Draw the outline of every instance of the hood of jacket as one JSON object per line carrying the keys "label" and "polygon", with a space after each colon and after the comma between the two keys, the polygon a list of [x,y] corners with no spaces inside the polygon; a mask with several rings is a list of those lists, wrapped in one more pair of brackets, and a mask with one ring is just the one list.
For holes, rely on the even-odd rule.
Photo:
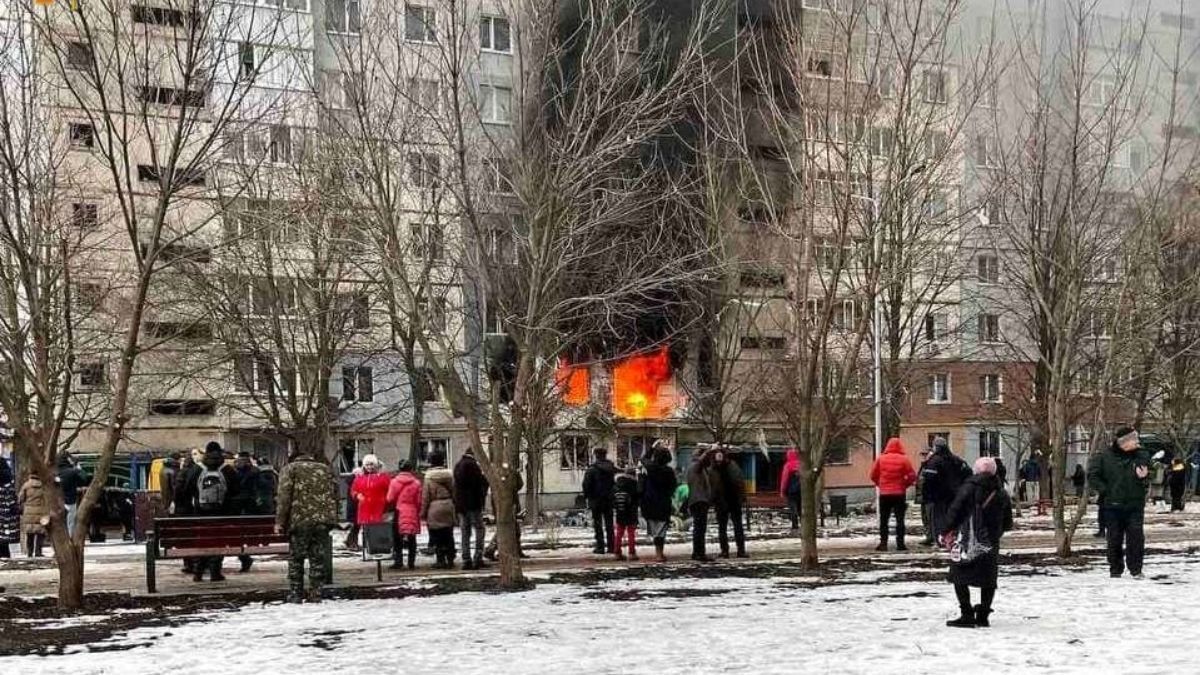
{"label": "hood of jacket", "polygon": [[428,470],[425,475],[425,481],[444,486],[447,490],[451,490],[453,486],[453,476],[450,470],[445,467],[435,467]]}
{"label": "hood of jacket", "polygon": [[600,471],[611,474],[616,474],[616,466],[611,460],[605,459],[598,459],[593,462],[593,467]]}
{"label": "hood of jacket", "polygon": [[995,474],[989,474],[977,473],[969,477],[966,482],[976,485],[985,492],[989,492],[997,490],[1001,487],[999,479]]}
{"label": "hood of jacket", "polygon": [[392,483],[401,487],[406,486],[410,484],[419,483],[419,479],[411,472],[405,471],[396,474],[392,479]]}
{"label": "hood of jacket", "polygon": [[630,475],[624,472],[617,474],[616,479],[615,478],[616,483],[632,483],[636,484],[636,477]]}
{"label": "hood of jacket", "polygon": [[793,448],[788,448],[786,452],[785,459],[785,464],[799,464],[799,453],[797,449]]}
{"label": "hood of jacket", "polygon": [[898,438],[892,438],[887,441],[884,451],[884,454],[905,454],[905,450],[901,440]]}

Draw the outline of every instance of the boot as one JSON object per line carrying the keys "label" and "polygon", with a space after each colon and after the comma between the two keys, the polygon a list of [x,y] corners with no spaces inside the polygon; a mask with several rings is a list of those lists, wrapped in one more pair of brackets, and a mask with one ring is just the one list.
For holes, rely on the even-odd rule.
{"label": "boot", "polygon": [[908,549],[903,538],[897,540],[897,544],[896,549],[898,551],[907,551]]}
{"label": "boot", "polygon": [[880,552],[887,552],[888,548],[887,543],[881,543],[875,547],[875,551]]}
{"label": "boot", "polygon": [[975,625],[979,627],[990,627],[988,617],[993,610],[985,608],[981,605],[975,605],[974,608]]}
{"label": "boot", "polygon": [[484,561],[482,554],[475,556],[473,563],[475,569],[478,570],[486,569],[488,566]]}
{"label": "boot", "polygon": [[972,608],[966,608],[961,610],[961,614],[959,618],[947,621],[946,624],[948,627],[969,628],[976,628],[976,618]]}
{"label": "boot", "polygon": [[615,554],[615,559],[618,561],[625,561],[626,557],[622,551],[618,550]]}
{"label": "boot", "polygon": [[285,602],[289,604],[301,604],[303,600],[303,592],[294,588],[289,590],[289,592],[286,598]]}
{"label": "boot", "polygon": [[467,571],[471,571],[476,569],[473,560],[469,558],[464,560],[462,566],[462,570]]}
{"label": "boot", "polygon": [[636,551],[637,550],[635,550],[631,548],[630,551],[629,556],[629,560],[634,561],[638,561],[639,557]]}
{"label": "boot", "polygon": [[663,563],[667,562],[664,549],[665,549],[665,544],[661,543],[655,543],[656,558],[659,563]]}

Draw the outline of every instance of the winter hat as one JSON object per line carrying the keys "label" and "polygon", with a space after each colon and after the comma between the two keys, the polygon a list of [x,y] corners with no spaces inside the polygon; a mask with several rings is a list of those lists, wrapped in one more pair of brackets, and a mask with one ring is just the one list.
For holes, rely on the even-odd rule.
{"label": "winter hat", "polygon": [[1137,432],[1133,427],[1123,426],[1116,430],[1114,437],[1114,444],[1118,445],[1122,442],[1128,440],[1137,440]]}
{"label": "winter hat", "polygon": [[411,462],[407,459],[400,459],[397,465],[397,470],[400,472],[411,472],[413,467]]}
{"label": "winter hat", "polygon": [[991,457],[980,457],[975,461],[973,469],[976,474],[996,475],[997,470],[995,459]]}
{"label": "winter hat", "polygon": [[205,454],[223,454],[224,452],[222,446],[216,441],[211,441],[206,444],[205,449]]}
{"label": "winter hat", "polygon": [[598,447],[593,450],[593,453],[596,459],[605,459],[607,456],[607,449],[602,447]]}
{"label": "winter hat", "polygon": [[949,447],[947,440],[940,436],[936,436],[933,441],[933,452],[948,451]]}
{"label": "winter hat", "polygon": [[370,471],[377,471],[382,468],[382,464],[375,454],[369,454],[363,458],[362,463],[365,470]]}

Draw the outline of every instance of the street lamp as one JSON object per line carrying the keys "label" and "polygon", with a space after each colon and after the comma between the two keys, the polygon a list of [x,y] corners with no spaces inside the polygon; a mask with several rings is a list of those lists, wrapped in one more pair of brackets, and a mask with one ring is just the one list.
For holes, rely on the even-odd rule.
{"label": "street lamp", "polygon": [[[877,459],[883,448],[882,395],[882,343],[883,337],[882,314],[882,283],[877,281],[873,296],[873,315],[872,328],[873,338],[874,432],[873,459]],[[858,196],[871,203],[872,209],[873,241],[874,261],[877,266],[882,264],[883,240],[879,196]],[[912,168],[897,181],[897,187],[903,186],[904,182],[924,171],[925,165],[921,164]],[[880,269],[878,273],[881,281],[884,271]]]}

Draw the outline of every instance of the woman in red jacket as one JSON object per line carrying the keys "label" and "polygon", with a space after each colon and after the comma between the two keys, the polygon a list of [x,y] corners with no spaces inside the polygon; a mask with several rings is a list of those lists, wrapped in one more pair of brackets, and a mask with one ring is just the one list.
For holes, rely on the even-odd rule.
{"label": "woman in red jacket", "polygon": [[891,514],[895,514],[897,525],[896,538],[898,551],[907,550],[904,541],[904,516],[906,508],[906,489],[916,482],[916,472],[899,438],[892,438],[887,442],[884,452],[875,462],[870,473],[871,480],[879,489],[880,543],[876,551],[887,551],[888,525]]}
{"label": "woman in red jacket", "polygon": [[780,495],[786,499],[789,509],[792,534],[797,534],[799,529],[799,500],[801,492],[801,478],[799,452],[794,448],[789,448],[786,453],[786,459],[781,472],[779,488]]}
{"label": "woman in red jacket", "polygon": [[388,502],[387,496],[390,480],[390,476],[381,470],[382,464],[375,455],[367,455],[363,460],[363,473],[355,478],[350,488],[350,497],[357,502],[356,524],[360,526],[383,522],[385,509]]}
{"label": "woman in red jacket", "polygon": [[387,493],[387,502],[393,504],[395,509],[396,539],[392,569],[399,569],[403,567],[403,555],[407,552],[409,569],[414,569],[417,546],[417,536],[421,530],[419,517],[422,503],[422,484],[412,471],[412,464],[407,460],[401,460],[395,477],[391,480]]}

